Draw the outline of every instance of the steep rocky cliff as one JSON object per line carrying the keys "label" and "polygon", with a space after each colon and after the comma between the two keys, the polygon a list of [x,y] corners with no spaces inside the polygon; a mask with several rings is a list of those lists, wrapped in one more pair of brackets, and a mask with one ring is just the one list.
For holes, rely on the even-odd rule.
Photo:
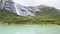
{"label": "steep rocky cliff", "polygon": [[1,0],[0,9],[10,10],[11,11],[15,11],[14,3],[13,0]]}
{"label": "steep rocky cliff", "polygon": [[17,14],[17,15],[26,16],[35,16],[37,11],[44,10],[45,11],[56,10],[54,7],[47,6],[45,5],[33,6],[23,6],[17,3],[12,0],[0,0],[0,9],[3,9],[8,10]]}
{"label": "steep rocky cliff", "polygon": [[[31,7],[22,6],[22,5],[16,3],[12,0],[0,0],[0,9],[3,9],[11,11],[19,15],[24,16],[34,16],[36,11],[38,11],[38,9],[34,7],[31,8]],[[32,12],[31,13],[31,11],[32,11]]]}

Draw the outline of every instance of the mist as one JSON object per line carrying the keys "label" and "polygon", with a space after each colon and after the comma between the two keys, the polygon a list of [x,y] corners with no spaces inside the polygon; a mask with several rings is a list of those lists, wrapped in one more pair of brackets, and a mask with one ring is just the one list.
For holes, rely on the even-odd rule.
{"label": "mist", "polygon": [[14,2],[18,3],[25,6],[34,6],[41,5],[41,4],[54,7],[58,9],[60,9],[60,0],[14,0]]}

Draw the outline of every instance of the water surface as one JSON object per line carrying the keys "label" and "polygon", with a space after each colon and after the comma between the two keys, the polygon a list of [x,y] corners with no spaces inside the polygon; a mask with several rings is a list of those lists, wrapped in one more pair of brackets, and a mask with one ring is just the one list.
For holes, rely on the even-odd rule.
{"label": "water surface", "polygon": [[0,34],[60,34],[60,26],[50,25],[46,25],[48,26],[44,25],[0,25]]}

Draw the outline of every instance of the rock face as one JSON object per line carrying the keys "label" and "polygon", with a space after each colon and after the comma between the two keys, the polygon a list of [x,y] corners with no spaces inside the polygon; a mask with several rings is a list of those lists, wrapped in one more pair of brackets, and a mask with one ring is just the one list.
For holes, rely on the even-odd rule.
{"label": "rock face", "polygon": [[0,0],[0,9],[4,9],[7,10],[12,11],[17,14],[23,16],[34,16],[36,12],[36,11],[40,10],[36,7],[31,7],[23,6],[14,2],[13,0]]}
{"label": "rock face", "polygon": [[11,11],[19,15],[24,16],[35,16],[36,12],[42,10],[48,11],[49,10],[56,9],[53,7],[43,5],[35,6],[23,6],[14,2],[13,0],[0,0],[0,9],[3,9]]}
{"label": "rock face", "polygon": [[13,11],[15,10],[14,4],[13,0],[1,0],[1,5],[0,3],[1,7],[0,8],[3,9]]}
{"label": "rock face", "polygon": [[17,4],[15,3],[16,12],[18,15],[25,16],[34,16],[34,13],[33,13],[27,9],[28,8],[19,4]]}
{"label": "rock face", "polygon": [[14,2],[13,0],[0,0],[0,9],[4,9],[7,10],[12,11],[17,14],[23,16],[34,16],[36,12],[37,11],[39,10],[35,7],[31,7],[23,6]]}
{"label": "rock face", "polygon": [[36,6],[41,10],[45,10],[46,11],[55,9],[56,8],[44,5],[39,5],[41,6]]}

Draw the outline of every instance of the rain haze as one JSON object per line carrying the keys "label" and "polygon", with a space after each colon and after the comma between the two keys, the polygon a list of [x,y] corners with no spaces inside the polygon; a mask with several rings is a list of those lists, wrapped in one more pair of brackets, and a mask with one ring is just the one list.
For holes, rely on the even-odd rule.
{"label": "rain haze", "polygon": [[58,9],[60,9],[60,0],[14,0],[15,2],[25,6],[34,6],[41,5],[41,4],[54,7]]}

